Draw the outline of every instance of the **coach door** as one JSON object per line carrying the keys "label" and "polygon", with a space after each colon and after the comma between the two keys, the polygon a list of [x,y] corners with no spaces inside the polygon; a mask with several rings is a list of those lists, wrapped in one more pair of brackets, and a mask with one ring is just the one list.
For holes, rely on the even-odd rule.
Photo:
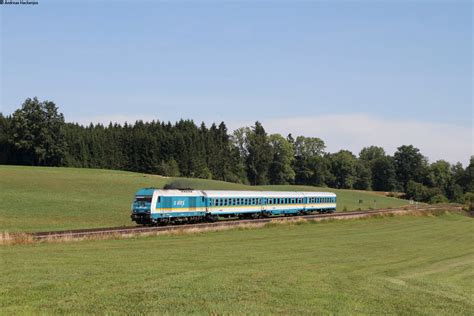
{"label": "coach door", "polygon": [[192,212],[196,211],[197,201],[198,197],[189,197],[189,211],[193,211]]}

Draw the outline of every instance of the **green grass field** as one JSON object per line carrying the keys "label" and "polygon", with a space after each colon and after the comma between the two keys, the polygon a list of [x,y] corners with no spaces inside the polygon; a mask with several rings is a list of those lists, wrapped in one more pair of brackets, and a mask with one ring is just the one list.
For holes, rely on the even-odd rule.
{"label": "green grass field", "polygon": [[[130,207],[134,194],[139,188],[148,187],[161,187],[175,179],[129,172],[91,169],[59,168],[27,167],[21,166],[0,166],[0,231],[31,231],[116,226],[133,224],[130,220]],[[386,197],[367,192],[298,186],[273,186],[255,187],[218,181],[195,179],[181,179],[188,185],[196,189],[253,190],[316,190],[335,191],[338,196],[338,209],[352,210],[359,207],[358,201],[363,200],[362,209],[375,206],[375,199],[377,208],[401,206],[408,203],[404,200]]]}
{"label": "green grass field", "polygon": [[473,219],[460,215],[449,214],[438,216],[405,216],[313,223],[274,225],[258,229],[210,232],[187,235],[139,237],[124,239],[0,246],[0,310],[2,314],[47,314],[58,313],[87,314],[138,314],[142,313],[165,314],[323,314],[412,314],[435,315],[472,315],[474,311],[473,293],[474,267]]}

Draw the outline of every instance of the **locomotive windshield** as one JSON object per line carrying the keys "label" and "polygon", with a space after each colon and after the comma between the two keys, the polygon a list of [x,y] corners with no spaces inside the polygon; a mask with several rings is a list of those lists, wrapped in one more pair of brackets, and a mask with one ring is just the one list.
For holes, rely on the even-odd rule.
{"label": "locomotive windshield", "polygon": [[152,200],[152,196],[136,196],[135,198],[134,205],[138,206],[139,207],[147,207],[151,204]]}
{"label": "locomotive windshield", "polygon": [[152,196],[136,196],[135,201],[136,202],[147,202],[151,203],[152,199]]}

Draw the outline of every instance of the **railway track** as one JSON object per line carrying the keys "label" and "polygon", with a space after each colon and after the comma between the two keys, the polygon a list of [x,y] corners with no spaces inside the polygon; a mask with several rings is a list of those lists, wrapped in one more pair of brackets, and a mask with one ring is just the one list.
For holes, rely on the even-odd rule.
{"label": "railway track", "polygon": [[142,226],[129,226],[89,229],[37,232],[29,234],[36,240],[45,240],[67,238],[82,238],[98,236],[115,235],[125,235],[162,232],[177,231],[183,231],[191,229],[239,226],[249,224],[267,223],[272,222],[292,221],[300,219],[315,220],[333,218],[354,218],[374,215],[415,211],[455,210],[461,210],[461,207],[451,206],[430,206],[414,208],[383,209],[375,210],[358,211],[348,212],[339,212],[328,214],[316,214],[296,216],[276,217],[254,219],[234,220],[228,220],[209,223],[186,224],[166,226],[154,226],[150,227]]}

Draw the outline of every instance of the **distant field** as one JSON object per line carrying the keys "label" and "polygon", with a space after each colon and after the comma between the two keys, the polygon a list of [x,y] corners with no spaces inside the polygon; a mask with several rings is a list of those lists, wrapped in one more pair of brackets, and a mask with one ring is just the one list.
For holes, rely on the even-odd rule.
{"label": "distant field", "polygon": [[4,314],[139,314],[143,313],[166,314],[192,313],[197,314],[384,314],[473,315],[474,246],[473,239],[474,220],[460,215],[444,215],[427,217],[406,216],[316,223],[274,225],[260,229],[211,232],[189,235],[142,237],[125,239],[8,246],[0,246],[1,269],[0,280],[0,310]]}
{"label": "distant field", "polygon": [[[90,169],[33,167],[15,166],[0,166],[0,231],[32,231],[128,225],[133,225],[129,218],[130,212],[130,205],[136,190],[143,187],[162,187],[167,183],[175,179],[130,172]],[[405,205],[407,201],[378,195],[373,193],[347,190],[341,190],[303,186],[267,186],[255,187],[218,181],[195,179],[180,179],[188,185],[196,189],[251,190],[283,190],[334,191],[338,197],[338,210],[353,210],[360,207],[364,209],[371,207],[383,208]],[[364,201],[359,205],[359,200]]]}

